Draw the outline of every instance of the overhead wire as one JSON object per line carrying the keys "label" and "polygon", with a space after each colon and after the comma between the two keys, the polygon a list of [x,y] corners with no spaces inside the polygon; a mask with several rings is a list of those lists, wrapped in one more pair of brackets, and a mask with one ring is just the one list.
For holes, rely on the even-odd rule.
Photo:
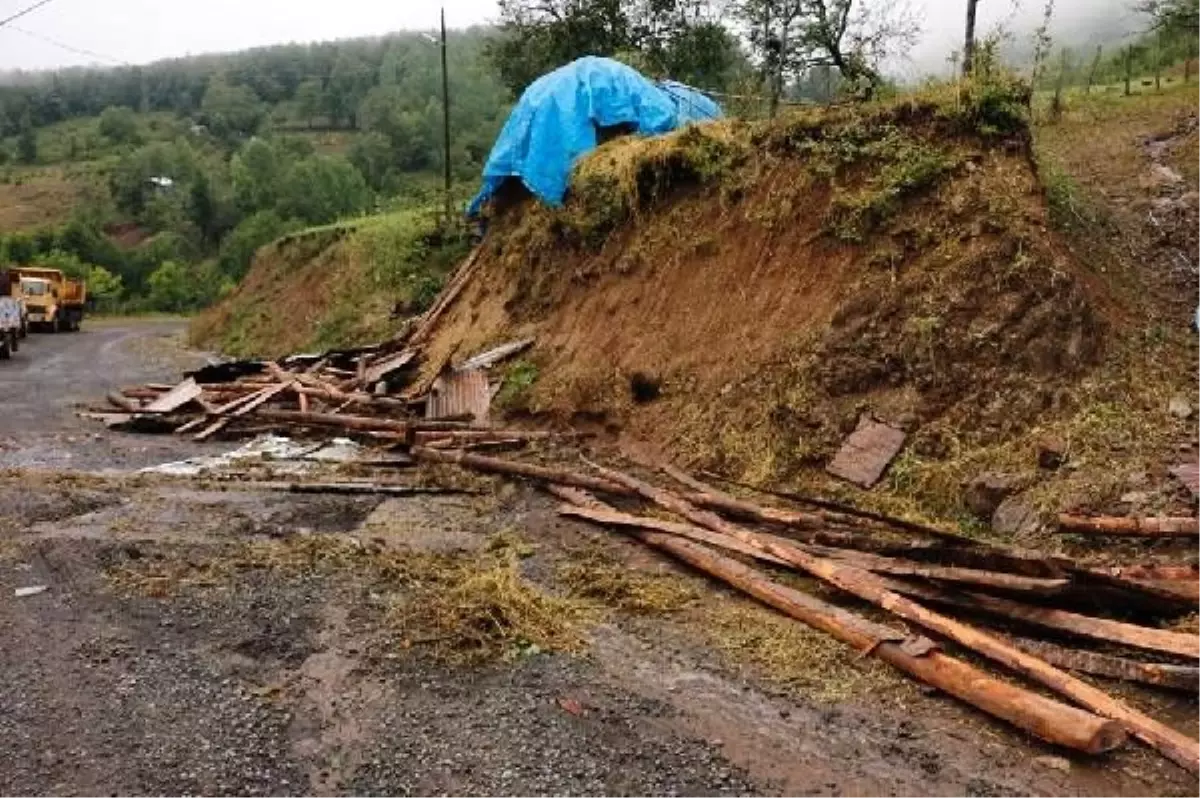
{"label": "overhead wire", "polygon": [[54,0],[39,0],[19,11],[18,11],[3,19],[0,19],[0,28],[32,12]]}
{"label": "overhead wire", "polygon": [[39,40],[69,52],[100,60],[122,65],[130,65],[127,61],[83,48],[74,46],[37,32],[15,25],[9,25],[10,29]]}

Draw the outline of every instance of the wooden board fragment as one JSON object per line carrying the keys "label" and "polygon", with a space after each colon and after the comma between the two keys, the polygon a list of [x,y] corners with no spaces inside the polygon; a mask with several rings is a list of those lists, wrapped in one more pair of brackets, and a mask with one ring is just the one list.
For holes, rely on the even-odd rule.
{"label": "wooden board fragment", "polygon": [[1013,643],[1028,653],[1038,656],[1054,665],[1073,670],[1125,681],[1131,681],[1196,693],[1200,688],[1200,668],[1182,665],[1144,662],[1089,651],[1066,648],[1052,643],[1021,638],[1014,638]]}
{"label": "wooden board fragment", "polygon": [[417,354],[415,350],[407,349],[384,357],[366,366],[361,376],[360,382],[364,385],[375,383],[392,372],[401,368],[413,361]]}
{"label": "wooden board fragment", "polygon": [[1084,516],[1063,513],[1058,516],[1058,531],[1071,533],[1145,537],[1193,537],[1200,533],[1200,523],[1195,517],[1140,517]]}
{"label": "wooden board fragment", "polygon": [[478,425],[487,423],[490,394],[486,373],[481,370],[443,372],[434,380],[426,406],[426,419],[450,418],[469,415]]}
{"label": "wooden board fragment", "polygon": [[1169,473],[1178,479],[1188,490],[1194,500],[1200,497],[1200,465],[1196,462],[1190,462],[1177,465],[1169,469]]}
{"label": "wooden board fragment", "polygon": [[154,400],[143,409],[144,412],[161,413],[167,413],[175,410],[191,401],[199,398],[202,392],[202,388],[193,377],[189,377]]}
{"label": "wooden board fragment", "polygon": [[533,344],[535,339],[531,337],[500,345],[472,356],[455,368],[459,371],[465,371],[475,369],[486,369],[506,358],[516,355]]}
{"label": "wooden board fragment", "polygon": [[857,428],[847,439],[832,461],[825,467],[828,473],[868,489],[878,482],[887,467],[903,446],[906,437],[904,432],[888,425],[876,421],[865,413],[860,419]]}

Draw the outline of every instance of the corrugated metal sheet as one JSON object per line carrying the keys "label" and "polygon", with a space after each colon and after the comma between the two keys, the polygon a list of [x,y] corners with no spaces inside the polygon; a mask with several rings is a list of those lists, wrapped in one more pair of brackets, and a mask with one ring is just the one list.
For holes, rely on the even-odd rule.
{"label": "corrugated metal sheet", "polygon": [[446,371],[439,375],[434,381],[429,393],[426,409],[426,418],[433,419],[456,417],[470,414],[478,425],[487,423],[490,400],[490,392],[487,376],[484,371],[475,369],[464,371]]}
{"label": "corrugated metal sheet", "polygon": [[856,429],[847,439],[833,460],[826,469],[829,473],[866,488],[873,486],[880,478],[890,462],[902,448],[906,436],[904,432],[874,420],[863,414]]}

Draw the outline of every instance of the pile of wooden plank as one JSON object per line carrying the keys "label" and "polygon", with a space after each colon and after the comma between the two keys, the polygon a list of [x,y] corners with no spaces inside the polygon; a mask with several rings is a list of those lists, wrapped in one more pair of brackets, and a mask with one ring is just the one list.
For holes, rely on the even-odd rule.
{"label": "pile of wooden plank", "polygon": [[[669,466],[659,467],[673,482],[672,488],[592,463],[587,470],[570,470],[450,449],[413,446],[409,452],[418,461],[454,464],[479,471],[533,480],[561,499],[560,514],[621,531],[769,605],[1041,739],[1091,754],[1113,749],[1131,735],[1193,773],[1200,771],[1197,742],[1074,674],[1083,673],[1195,693],[1200,677],[1200,636],[1153,626],[1195,612],[1194,572],[1186,569],[1098,568],[1064,558],[973,541],[952,532],[819,501],[803,510],[765,506],[737,497]],[[798,590],[771,577],[779,570],[797,570],[891,616],[899,625],[883,623]],[[989,674],[953,655],[956,649],[982,657],[1060,697],[1056,701]]]}
{"label": "pile of wooden plank", "polygon": [[240,361],[210,365],[189,373],[177,385],[149,384],[123,388],[107,395],[112,407],[87,413],[113,428],[149,432],[172,432],[201,440],[271,432],[340,434],[386,442],[437,445],[435,435],[454,432],[456,444],[468,442],[477,448],[498,447],[530,436],[488,428],[488,407],[500,383],[488,370],[532,345],[532,339],[509,342],[477,354],[454,366],[442,362],[424,379],[417,378],[423,355],[420,346],[400,337],[386,345],[287,357],[277,361]]}

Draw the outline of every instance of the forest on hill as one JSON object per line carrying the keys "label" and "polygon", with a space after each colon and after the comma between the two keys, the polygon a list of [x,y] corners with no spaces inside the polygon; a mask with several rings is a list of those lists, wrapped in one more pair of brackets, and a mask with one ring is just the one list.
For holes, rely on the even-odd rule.
{"label": "forest on hill", "polygon": [[[425,32],[401,32],[373,38],[265,47],[236,53],[179,58],[145,65],[0,74],[0,262],[44,262],[92,278],[95,293],[113,309],[186,311],[210,304],[242,279],[258,246],[300,229],[393,210],[428,209],[427,234],[435,233],[443,172],[441,54],[438,39]],[[780,102],[820,102],[894,92],[885,64],[912,43],[921,26],[898,5],[874,0],[740,0],[501,0],[499,25],[448,32],[451,148],[448,157],[456,204],[472,193],[484,161],[515,97],[536,77],[583,54],[617,57],[653,77],[670,77],[734,98],[726,102],[733,114],[771,113]],[[1146,72],[1193,57],[1196,0],[1149,0],[1142,18],[1155,23],[1121,52],[1052,55],[1053,44],[1042,29],[1039,80],[1048,86],[1070,68],[1070,82],[1117,79],[1124,71]]]}

